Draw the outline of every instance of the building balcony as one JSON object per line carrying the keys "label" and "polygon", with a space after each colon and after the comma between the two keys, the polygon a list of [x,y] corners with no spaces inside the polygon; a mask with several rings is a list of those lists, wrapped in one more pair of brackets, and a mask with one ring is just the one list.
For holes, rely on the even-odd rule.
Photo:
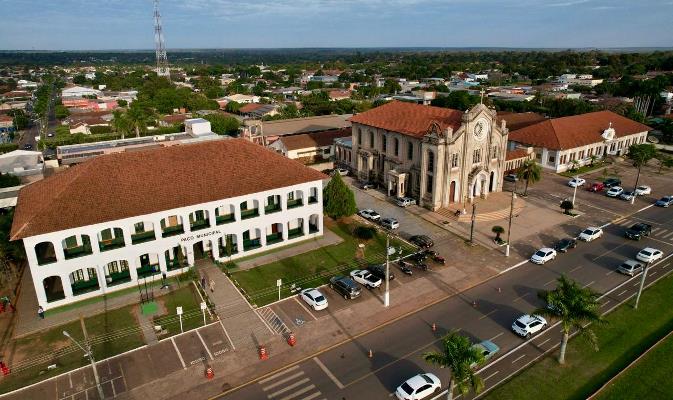
{"label": "building balcony", "polygon": [[309,224],[309,233],[318,233],[319,231],[318,226],[313,224]]}
{"label": "building balcony", "polygon": [[253,239],[249,240],[245,240],[243,241],[243,245],[244,251],[247,251],[262,247],[261,246],[261,242],[260,239]]}
{"label": "building balcony", "polygon": [[168,237],[178,235],[184,233],[184,229],[182,224],[178,224],[180,225],[168,226],[162,229],[162,237]]}
{"label": "building balcony", "polygon": [[318,197],[316,196],[309,196],[308,199],[308,204],[313,204],[318,202]]}
{"label": "building balcony", "polygon": [[265,209],[265,214],[268,214],[280,211],[281,209],[281,205],[279,204],[272,204],[265,206],[264,211]]}
{"label": "building balcony", "polygon": [[74,296],[80,295],[86,293],[98,290],[100,289],[97,277],[87,280],[81,280],[71,284],[72,291]]}
{"label": "building balcony", "polygon": [[232,256],[238,253],[237,245],[236,247],[235,244],[231,249],[231,254],[228,254],[225,246],[219,246],[219,253],[220,257],[227,257]]}
{"label": "building balcony", "polygon": [[171,260],[166,260],[167,270],[170,271],[176,270],[184,267],[185,266],[181,263],[179,261],[176,257],[175,259]]}
{"label": "building balcony", "polygon": [[209,219],[205,219],[201,220],[198,220],[191,222],[190,227],[191,231],[195,231],[203,229],[210,227],[210,224]]}
{"label": "building balcony", "polygon": [[276,232],[278,233],[274,233],[266,235],[266,244],[269,245],[275,244],[283,241],[283,239],[282,232]]}
{"label": "building balcony", "polygon": [[236,221],[235,220],[235,216],[232,212],[231,214],[216,216],[216,224],[219,225],[228,223]]}
{"label": "building balcony", "polygon": [[288,230],[288,239],[292,239],[303,236],[303,227],[297,227],[299,228],[295,228]]}
{"label": "building balcony", "polygon": [[298,207],[303,206],[303,200],[301,199],[295,199],[293,200],[288,200],[287,204],[287,208],[289,209]]}
{"label": "building balcony", "polygon": [[86,256],[92,254],[92,249],[90,244],[85,244],[76,247],[66,248],[64,249],[64,253],[65,259],[71,259]]}
{"label": "building balcony", "polygon": [[107,251],[123,247],[125,246],[124,239],[123,237],[115,237],[117,238],[107,239],[99,241],[99,248],[101,252]]}
{"label": "building balcony", "polygon": [[242,220],[245,219],[253,218],[259,216],[259,209],[257,208],[253,208],[255,209],[242,210],[241,213],[241,218]]}
{"label": "building balcony", "polygon": [[133,244],[138,244],[149,241],[154,240],[155,240],[155,234],[153,230],[152,231],[148,231],[137,233],[131,235],[132,243]]}
{"label": "building balcony", "polygon": [[141,266],[143,267],[137,269],[137,274],[139,279],[143,278],[160,273],[160,269],[159,264],[148,264],[148,265]]}
{"label": "building balcony", "polygon": [[114,272],[106,276],[106,283],[108,287],[109,287],[129,282],[131,281],[130,270],[122,270],[124,271]]}

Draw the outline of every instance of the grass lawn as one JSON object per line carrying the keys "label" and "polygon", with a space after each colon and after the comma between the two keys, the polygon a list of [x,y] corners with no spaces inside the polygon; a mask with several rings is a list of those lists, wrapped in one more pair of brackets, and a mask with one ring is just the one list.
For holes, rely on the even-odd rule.
{"label": "grass lawn", "polygon": [[[593,166],[587,165],[579,167],[572,171],[569,170],[564,172],[560,173],[560,175],[571,178],[580,175],[599,169],[611,166],[610,164],[600,161],[596,161]],[[612,174],[608,176],[613,176]]]}
{"label": "grass lawn", "polygon": [[[673,277],[668,276],[643,293],[638,311],[631,308],[632,300],[606,316],[607,324],[594,327],[600,348],[598,352],[593,351],[587,341],[580,337],[573,338],[568,345],[565,366],[560,366],[557,361],[558,351],[552,353],[489,393],[485,398],[490,399],[526,399],[530,398],[551,399],[584,399],[593,393],[604,383],[624,368],[658,340],[673,330],[673,309],[670,305],[673,297]],[[630,398],[640,398],[636,395],[631,395],[631,391],[647,391],[647,385],[654,384],[659,385],[663,381],[654,379],[648,383],[637,380],[628,379],[628,391],[621,394]],[[668,369],[673,370],[668,362]]]}
{"label": "grass lawn", "polygon": [[162,301],[167,311],[166,315],[155,317],[154,320],[155,325],[160,325],[169,332],[165,335],[161,336],[160,338],[171,336],[181,333],[180,326],[180,320],[176,313],[176,309],[179,305],[183,308],[182,323],[184,331],[193,329],[203,325],[203,315],[200,306],[201,299],[196,292],[193,285],[189,284],[156,299],[158,301]]}
{"label": "grass lawn", "polygon": [[[338,244],[324,247],[275,262],[247,270],[232,272],[232,277],[245,291],[252,301],[258,305],[263,305],[278,300],[278,293],[276,283],[277,279],[282,278],[281,296],[286,297],[290,295],[289,288],[292,283],[304,288],[321,285],[328,282],[330,277],[339,274],[344,274],[352,269],[359,268],[368,263],[380,263],[385,261],[384,251],[386,238],[381,234],[370,240],[366,241],[355,238],[351,233],[353,228],[360,224],[351,219],[336,222],[326,218],[324,222],[324,226],[340,236],[344,241]],[[397,248],[402,247],[406,255],[413,251],[413,247],[403,242],[391,241],[391,245]],[[357,246],[361,243],[365,243],[364,251]]]}
{"label": "grass lawn", "polygon": [[645,399],[663,399],[672,397],[673,389],[673,363],[670,362],[673,351],[673,337],[669,337],[650,352],[597,396],[597,400]]}

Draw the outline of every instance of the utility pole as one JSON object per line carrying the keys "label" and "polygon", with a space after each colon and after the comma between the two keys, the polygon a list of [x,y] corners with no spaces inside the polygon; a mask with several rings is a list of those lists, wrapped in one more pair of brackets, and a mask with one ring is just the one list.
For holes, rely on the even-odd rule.
{"label": "utility pole", "polygon": [[168,64],[167,55],[165,46],[160,12],[159,11],[159,0],[154,0],[154,26],[155,42],[156,64],[156,72],[158,76],[165,77],[170,80],[170,72]]}
{"label": "utility pole", "polygon": [[512,226],[513,213],[514,199],[515,201],[516,182],[514,182],[514,187],[511,193],[511,198],[510,209],[508,226],[507,233],[507,243],[506,245],[505,256],[509,258],[510,252],[511,228]]}
{"label": "utility pole", "polygon": [[573,196],[572,201],[573,209],[575,205],[576,194],[578,185],[577,183],[579,178],[579,175],[576,175],[574,179],[575,179],[575,182]]}
{"label": "utility pole", "polygon": [[643,291],[646,278],[650,263],[648,261],[645,265],[643,272],[641,275],[641,280],[634,307],[634,309],[637,309],[642,292]]}
{"label": "utility pole", "polygon": [[86,349],[77,341],[72,337],[70,335],[67,331],[63,330],[62,334],[74,342],[85,354],[90,360],[98,393],[100,400],[105,398],[100,381],[90,344],[87,340],[86,344]]}
{"label": "utility pole", "polygon": [[470,235],[470,242],[473,246],[474,244],[473,238],[474,236],[474,229],[476,214],[476,203],[473,203],[472,210],[471,222]]}
{"label": "utility pole", "polygon": [[389,243],[390,235],[387,231],[386,236],[386,259],[385,280],[385,284],[384,303],[384,307],[388,307],[389,305],[389,256],[390,252],[389,250],[390,246]]}

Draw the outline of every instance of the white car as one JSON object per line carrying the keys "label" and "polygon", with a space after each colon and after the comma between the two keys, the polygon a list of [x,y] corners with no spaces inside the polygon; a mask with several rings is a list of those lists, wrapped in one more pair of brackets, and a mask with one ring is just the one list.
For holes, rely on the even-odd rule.
{"label": "white car", "polygon": [[371,221],[377,221],[380,219],[380,215],[375,211],[371,209],[366,209],[359,211],[359,215],[366,219],[370,220]]}
{"label": "white car", "polygon": [[647,263],[651,263],[660,259],[663,257],[663,252],[657,249],[652,248],[648,247],[639,252],[636,256],[636,259]]}
{"label": "white car", "polygon": [[366,270],[357,270],[357,269],[350,272],[350,276],[358,283],[370,289],[379,287],[382,283],[381,279],[375,276]]}
{"label": "white car", "polygon": [[647,195],[651,194],[651,187],[650,187],[646,185],[641,185],[636,188],[635,193],[640,196],[643,195]]}
{"label": "white car", "polygon": [[643,264],[637,261],[628,259],[623,262],[617,269],[618,272],[631,276],[635,276],[634,275],[642,270]]}
{"label": "white car", "polygon": [[542,265],[549,261],[554,260],[557,255],[556,250],[549,248],[541,248],[534,253],[530,260],[533,263]]}
{"label": "white car", "polygon": [[618,186],[613,186],[615,187],[611,187],[606,193],[606,196],[611,197],[618,197],[624,190],[623,188]]}
{"label": "white car", "polygon": [[300,297],[310,306],[315,310],[318,311],[326,309],[328,306],[328,302],[324,295],[317,289],[313,288],[308,288],[300,291]]}
{"label": "white car", "polygon": [[568,182],[568,186],[575,188],[578,187],[583,186],[586,182],[586,180],[582,178],[573,178]]}
{"label": "white car", "polygon": [[342,168],[337,168],[335,169],[336,173],[337,173],[342,176],[347,176],[349,172],[348,169]]}
{"label": "white car", "polygon": [[579,236],[578,239],[586,242],[589,242],[595,239],[600,238],[603,234],[603,232],[601,228],[595,227],[589,227],[582,231]]}
{"label": "white car", "polygon": [[619,196],[620,199],[628,201],[631,201],[636,195],[634,191],[623,191]]}
{"label": "white car", "polygon": [[397,198],[396,199],[396,204],[401,207],[405,207],[409,206],[414,205],[416,204],[416,200],[412,198],[406,197],[399,197]]}
{"label": "white car", "polygon": [[398,220],[394,218],[387,217],[380,220],[380,224],[385,228],[391,230],[398,229],[400,225]]}
{"label": "white car", "polygon": [[547,325],[547,321],[543,317],[536,315],[527,315],[527,314],[518,318],[512,325],[512,330],[519,336],[528,338],[532,335],[544,329]]}
{"label": "white car", "polygon": [[400,400],[422,400],[438,392],[441,388],[441,382],[433,373],[425,373],[423,374],[419,374],[407,380],[398,387],[395,392],[396,397]]}

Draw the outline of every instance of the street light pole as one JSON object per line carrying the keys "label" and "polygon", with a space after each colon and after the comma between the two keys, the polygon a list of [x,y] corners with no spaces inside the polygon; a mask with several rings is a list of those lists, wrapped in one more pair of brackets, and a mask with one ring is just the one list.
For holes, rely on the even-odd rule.
{"label": "street light pole", "polygon": [[511,200],[509,218],[507,233],[507,242],[506,246],[505,255],[507,257],[509,257],[510,253],[510,249],[511,231],[513,215],[513,209],[515,196],[516,186],[516,182],[514,182],[514,187],[511,193]]}
{"label": "street light pole", "polygon": [[390,248],[389,242],[390,234],[386,232],[386,250],[385,248],[386,255],[386,259],[385,280],[385,284],[384,303],[384,307],[388,307],[389,305],[389,246]]}
{"label": "street light pole", "polygon": [[96,385],[100,400],[105,398],[100,381],[97,369],[93,355],[90,345],[87,340],[86,345],[86,349],[77,341],[65,330],[61,333],[65,336],[71,340],[83,351],[84,351],[85,355],[89,357],[91,364],[93,372]]}
{"label": "street light pole", "polygon": [[471,222],[470,235],[470,244],[473,245],[474,243],[473,239],[474,237],[474,229],[476,214],[476,203],[473,203],[472,210]]}
{"label": "street light pole", "polygon": [[645,265],[643,272],[641,276],[641,280],[634,307],[634,309],[637,309],[642,292],[644,288],[646,277],[650,263],[648,261]]}
{"label": "street light pole", "polygon": [[577,183],[579,178],[579,177],[577,174],[575,177],[575,182],[573,196],[572,201],[573,209],[575,205],[576,194],[578,185]]}

